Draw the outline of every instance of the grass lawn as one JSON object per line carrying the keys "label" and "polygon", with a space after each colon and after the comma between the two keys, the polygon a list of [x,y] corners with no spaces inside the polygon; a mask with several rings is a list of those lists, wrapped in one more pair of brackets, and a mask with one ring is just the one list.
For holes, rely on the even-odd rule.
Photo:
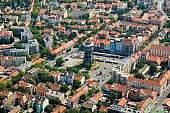
{"label": "grass lawn", "polygon": [[92,66],[90,71],[93,71],[96,67],[101,65],[101,63],[96,61],[95,61],[93,65]]}

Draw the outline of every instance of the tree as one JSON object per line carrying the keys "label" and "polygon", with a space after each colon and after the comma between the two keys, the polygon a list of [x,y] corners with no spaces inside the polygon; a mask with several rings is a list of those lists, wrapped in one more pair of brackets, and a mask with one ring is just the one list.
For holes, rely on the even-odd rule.
{"label": "tree", "polygon": [[160,66],[161,64],[161,70],[165,70],[167,65],[167,63],[165,62],[161,62]]}
{"label": "tree", "polygon": [[61,66],[64,62],[63,58],[61,57],[56,60],[56,64],[57,66]]}
{"label": "tree", "polygon": [[18,43],[14,43],[14,45],[13,46],[17,49],[23,49],[22,45]]}
{"label": "tree", "polygon": [[60,92],[65,93],[68,91],[68,86],[66,84],[62,84],[64,85],[61,85],[60,90]]}
{"label": "tree", "polygon": [[53,107],[51,105],[47,105],[44,110],[45,112],[50,113],[53,111]]}
{"label": "tree", "polygon": [[86,94],[82,94],[80,97],[80,101],[86,101],[87,97],[87,95]]}
{"label": "tree", "polygon": [[77,68],[73,67],[66,67],[66,71],[71,72],[73,72],[77,74],[79,71]]}
{"label": "tree", "polygon": [[12,77],[12,79],[11,80],[13,85],[14,85],[20,80],[21,80],[22,77],[26,75],[26,73],[25,73],[21,71],[22,72],[18,72],[20,73],[16,76]]}
{"label": "tree", "polygon": [[137,72],[134,77],[137,78],[141,79],[145,79],[144,75],[138,72]]}
{"label": "tree", "polygon": [[39,72],[38,77],[39,81],[44,83],[49,82],[53,82],[53,78],[50,74],[50,72],[43,70],[44,71],[40,71],[40,74]]}
{"label": "tree", "polygon": [[85,63],[84,66],[86,70],[90,70],[92,66],[90,63]]}
{"label": "tree", "polygon": [[73,83],[73,87],[76,89],[80,87],[81,87],[81,82],[77,80],[74,80]]}
{"label": "tree", "polygon": [[157,73],[157,68],[155,64],[153,62],[150,66],[149,71],[150,69],[150,73],[153,75],[156,71]]}
{"label": "tree", "polygon": [[132,2],[128,2],[127,7],[128,5],[128,8],[132,9],[135,5],[135,3],[131,1]]}
{"label": "tree", "polygon": [[70,108],[72,109],[68,109],[63,113],[79,113],[79,110],[75,108]]}

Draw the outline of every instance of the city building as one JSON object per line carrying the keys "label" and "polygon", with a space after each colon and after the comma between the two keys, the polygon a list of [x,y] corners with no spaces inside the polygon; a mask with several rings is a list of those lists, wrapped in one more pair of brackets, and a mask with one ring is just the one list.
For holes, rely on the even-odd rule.
{"label": "city building", "polygon": [[151,45],[150,50],[150,54],[153,56],[163,57],[168,58],[170,55],[170,47],[157,45]]}
{"label": "city building", "polygon": [[42,36],[44,43],[44,45],[46,48],[54,46],[53,45],[53,37],[48,35],[49,34],[45,34]]}
{"label": "city building", "polygon": [[153,91],[158,92],[158,95],[162,94],[163,90],[166,88],[168,83],[169,83],[170,79],[169,75],[170,71],[167,71],[163,73],[158,80],[154,81],[155,80],[146,80],[135,78],[134,79],[134,75],[129,76],[127,79],[126,85],[130,87],[139,88],[137,89],[143,88]]}
{"label": "city building", "polygon": [[25,27],[15,26],[11,26],[11,29],[14,29],[14,36],[18,37],[19,35],[20,37],[21,42],[30,42],[28,41],[33,39],[33,35],[29,27]]}
{"label": "city building", "polygon": [[137,49],[137,39],[132,37],[127,38],[129,39],[124,39],[122,46],[122,54],[128,56],[134,54],[136,49]]}
{"label": "city building", "polygon": [[124,59],[112,69],[112,78],[119,83],[125,84],[126,82],[126,80],[128,77],[129,76],[131,75],[129,74],[131,70],[131,67],[132,63],[130,58],[126,58]]}
{"label": "city building", "polygon": [[91,41],[90,43],[90,40],[88,40],[83,44],[84,50],[84,63],[83,61],[84,64],[88,63],[93,64],[94,60],[93,57],[93,53],[94,45]]}
{"label": "city building", "polygon": [[39,52],[39,44],[36,39],[32,39],[34,40],[29,40],[29,42],[27,43],[22,43],[22,46],[27,49],[29,49],[29,53],[30,55],[34,54],[38,54]]}
{"label": "city building", "polygon": [[29,55],[29,48],[24,48],[26,49],[10,49],[8,54],[7,52],[7,55],[16,56]]}

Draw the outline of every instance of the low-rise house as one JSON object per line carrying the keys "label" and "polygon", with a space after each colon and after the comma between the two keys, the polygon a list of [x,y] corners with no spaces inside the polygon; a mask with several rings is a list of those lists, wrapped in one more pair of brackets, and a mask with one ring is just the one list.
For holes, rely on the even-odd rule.
{"label": "low-rise house", "polygon": [[97,82],[92,80],[88,80],[86,84],[90,87],[96,87],[97,86]]}
{"label": "low-rise house", "polygon": [[75,75],[73,79],[76,80],[77,80],[81,82],[81,85],[83,85],[85,81],[85,77],[83,76],[81,76]]}
{"label": "low-rise house", "polygon": [[97,104],[103,95],[100,91],[99,93],[95,94],[91,99],[90,97],[90,101],[95,104]]}
{"label": "low-rise house", "polygon": [[49,100],[46,98],[39,97],[35,97],[32,99],[32,103],[31,103],[33,110],[37,113],[39,113],[44,112],[45,107],[48,105],[49,105]]}
{"label": "low-rise house", "polygon": [[37,86],[36,91],[36,95],[40,97],[45,98],[48,91],[48,89],[44,86]]}
{"label": "low-rise house", "polygon": [[88,87],[88,86],[83,87],[85,86],[82,87],[77,90],[75,95],[71,96],[69,96],[67,100],[67,104],[65,104],[69,107],[72,107],[73,108],[77,106],[79,100],[81,95],[87,93],[89,88]]}
{"label": "low-rise house", "polygon": [[85,11],[73,10],[70,15],[72,18],[83,18],[84,15],[88,15],[89,17],[89,19],[93,16],[94,12],[94,10],[92,9],[88,9]]}
{"label": "low-rise house", "polygon": [[46,34],[50,35],[48,36],[53,36],[54,34],[54,33],[53,29],[48,28],[44,28],[43,32],[41,33]]}
{"label": "low-rise house", "polygon": [[106,112],[107,113],[109,112],[109,108],[104,106],[101,106],[99,110],[102,111]]}
{"label": "low-rise house", "polygon": [[54,81],[58,82],[59,80],[60,82],[60,72],[58,71],[51,71],[50,74],[51,72],[51,76],[53,76]]}
{"label": "low-rise house", "polygon": [[13,32],[11,31],[1,31],[0,34],[0,38],[2,39],[6,39],[11,40],[9,39],[13,37]]}
{"label": "low-rise house", "polygon": [[[18,22],[18,16],[7,15],[3,15],[2,17],[5,21],[9,22],[10,21],[17,22]],[[8,20],[9,20],[9,21],[8,21]]]}
{"label": "low-rise house", "polygon": [[66,109],[66,107],[61,105],[57,105],[51,113],[63,113]]}
{"label": "low-rise house", "polygon": [[83,102],[82,107],[88,109],[92,112],[94,112],[97,108],[97,106],[93,103],[89,101],[88,101],[84,103]]}
{"label": "low-rise house", "polygon": [[123,107],[124,106],[125,106],[128,101],[127,99],[123,97],[123,99],[122,97],[118,103],[118,105]]}
{"label": "low-rise house", "polygon": [[170,28],[164,28],[160,33],[159,31],[158,36],[162,37],[163,38],[168,38],[169,36]]}
{"label": "low-rise house", "polygon": [[0,66],[0,74],[4,74],[5,70],[6,69],[2,66]]}
{"label": "low-rise house", "polygon": [[46,97],[49,99],[53,99],[58,98],[64,106],[67,102],[65,98],[65,95],[62,93],[58,92],[48,89],[48,91],[46,93]]}
{"label": "low-rise house", "polygon": [[145,112],[145,111],[150,104],[151,104],[153,100],[149,97],[148,98],[137,104],[139,108],[139,109],[141,112]]}

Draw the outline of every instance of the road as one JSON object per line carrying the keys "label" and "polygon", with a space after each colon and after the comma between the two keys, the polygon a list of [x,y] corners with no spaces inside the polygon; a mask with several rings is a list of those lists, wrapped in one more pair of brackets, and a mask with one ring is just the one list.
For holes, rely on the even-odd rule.
{"label": "road", "polygon": [[159,106],[160,106],[165,99],[168,95],[170,90],[170,83],[164,91],[162,95],[161,93],[161,95],[157,97],[157,99],[152,102],[148,107],[145,112],[146,113],[151,113]]}
{"label": "road", "polygon": [[167,15],[166,15],[162,9],[163,9],[162,6],[162,5],[164,2],[164,0],[157,0],[157,7],[165,16],[168,21],[169,19]]}

